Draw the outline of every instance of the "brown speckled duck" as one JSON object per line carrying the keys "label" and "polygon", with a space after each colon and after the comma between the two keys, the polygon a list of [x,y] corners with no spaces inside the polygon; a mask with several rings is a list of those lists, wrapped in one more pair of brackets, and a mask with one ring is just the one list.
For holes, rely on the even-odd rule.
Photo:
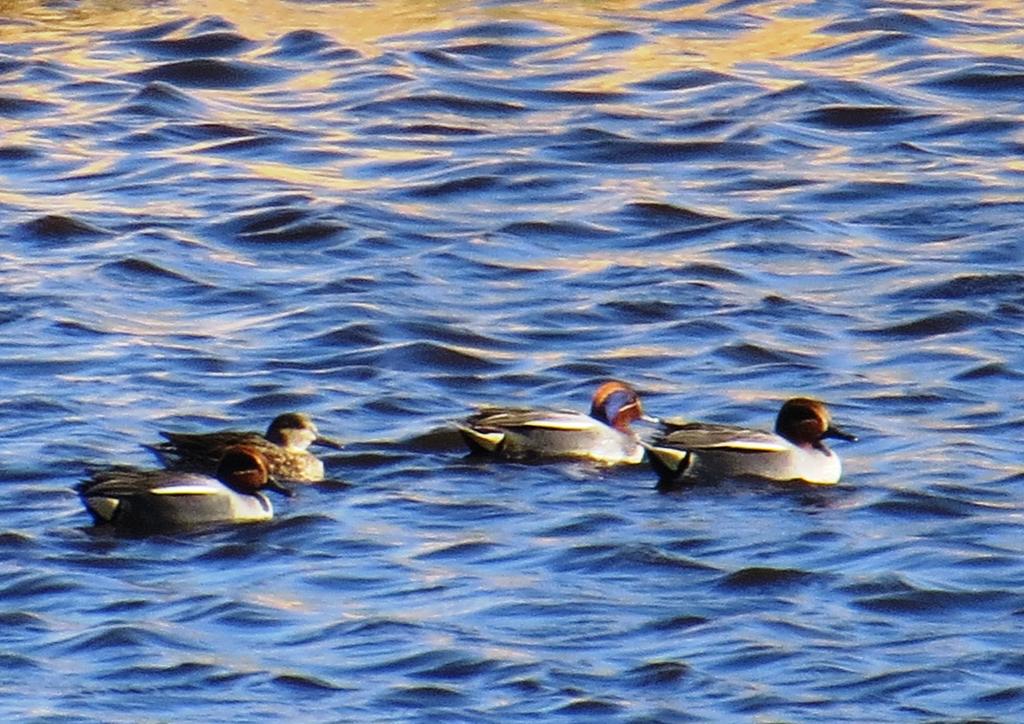
{"label": "brown speckled duck", "polygon": [[192,433],[160,432],[166,441],[150,447],[167,466],[174,469],[213,472],[226,448],[236,445],[247,445],[259,451],[266,460],[271,475],[294,482],[318,482],[324,479],[324,463],[307,450],[312,444],[340,450],[341,444],[329,438],[321,436],[311,418],[306,414],[291,412],[277,416],[271,423],[265,435],[261,433],[231,430],[209,433]]}

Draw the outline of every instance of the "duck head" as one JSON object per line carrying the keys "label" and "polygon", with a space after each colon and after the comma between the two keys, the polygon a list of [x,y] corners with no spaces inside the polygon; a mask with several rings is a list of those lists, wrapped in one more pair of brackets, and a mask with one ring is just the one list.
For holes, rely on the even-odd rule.
{"label": "duck head", "polygon": [[830,415],[824,403],[817,400],[806,398],[794,398],[785,402],[779,413],[776,421],[775,432],[796,445],[803,447],[810,447],[826,450],[822,440],[831,437],[856,442],[856,436],[846,432],[832,423]]}
{"label": "duck head", "polygon": [[263,455],[254,447],[239,444],[226,449],[218,466],[217,477],[220,481],[237,492],[253,495],[262,489],[272,490],[291,497],[294,492],[283,486],[270,475],[268,465]]}
{"label": "duck head", "polygon": [[317,445],[341,450],[342,444],[330,438],[320,436],[316,426],[307,414],[291,412],[279,415],[272,421],[265,436],[269,441],[282,447],[294,450],[305,450],[311,445]]}
{"label": "duck head", "polygon": [[643,408],[636,391],[628,384],[617,380],[613,380],[601,384],[594,393],[590,414],[594,418],[622,432],[628,432],[631,422],[644,418]]}

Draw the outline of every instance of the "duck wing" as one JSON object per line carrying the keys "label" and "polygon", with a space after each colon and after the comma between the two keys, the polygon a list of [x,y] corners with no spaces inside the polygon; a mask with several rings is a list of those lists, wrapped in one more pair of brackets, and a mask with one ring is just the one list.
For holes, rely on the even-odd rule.
{"label": "duck wing", "polygon": [[249,431],[229,431],[209,433],[184,433],[161,431],[160,435],[165,438],[164,442],[145,446],[155,453],[164,464],[177,469],[200,471],[213,471],[226,448],[237,445],[248,445],[257,447],[262,450],[272,446],[262,434]]}
{"label": "duck wing", "polygon": [[89,497],[127,498],[147,493],[164,494],[172,493],[179,494],[210,491],[209,480],[202,476],[161,471],[145,470],[126,467],[118,467],[93,472],[90,477],[77,485],[76,490],[82,495]]}
{"label": "duck wing", "polygon": [[465,421],[464,425],[480,430],[504,430],[528,428],[565,431],[575,431],[588,430],[601,423],[586,415],[574,411],[552,410],[541,410],[530,408],[481,408],[478,412]]}
{"label": "duck wing", "polygon": [[160,435],[168,441],[159,445],[164,446],[172,446],[179,449],[186,450],[198,449],[207,450],[214,447],[218,448],[242,444],[266,443],[266,438],[260,433],[245,431],[226,431],[211,433],[181,433],[161,431]]}
{"label": "duck wing", "polygon": [[687,450],[730,450],[740,452],[782,452],[788,449],[786,441],[773,433],[765,431],[728,425],[705,423],[687,423],[679,425],[669,425],[652,441],[656,445],[667,445]]}

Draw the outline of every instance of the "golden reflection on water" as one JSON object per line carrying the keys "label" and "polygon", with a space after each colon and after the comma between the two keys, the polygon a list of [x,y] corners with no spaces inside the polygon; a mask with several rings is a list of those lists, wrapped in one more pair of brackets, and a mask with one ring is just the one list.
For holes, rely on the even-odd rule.
{"label": "golden reflection on water", "polygon": [[[271,0],[253,3],[242,0],[184,0],[174,5],[148,8],[141,4],[103,0],[84,2],[70,10],[58,10],[36,2],[0,1],[0,12],[4,17],[28,20],[31,24],[0,25],[0,40],[9,41],[19,37],[37,42],[50,39],[67,44],[69,32],[136,28],[178,18],[219,17],[235,25],[243,36],[261,42],[295,30],[314,30],[327,34],[342,45],[373,56],[390,46],[396,37],[416,33],[434,33],[486,23],[520,21],[540,24],[553,32],[548,58],[581,52],[570,42],[602,32],[625,29],[649,16],[662,23],[715,18],[716,0],[658,12],[648,10],[646,0],[556,3],[541,2],[488,5],[471,2],[445,2],[386,0],[364,4],[308,4]],[[576,81],[575,89],[610,91],[659,73],[696,66],[727,72],[737,64],[776,59],[835,43],[835,36],[815,36],[820,20],[786,17],[779,13],[793,4],[770,2],[748,7],[758,21],[747,31],[729,30],[728,37],[686,30],[653,34],[631,48],[617,48],[615,67],[599,77]],[[78,51],[73,41],[59,50],[61,55]],[[74,65],[81,67],[83,58],[77,58]]]}
{"label": "golden reflection on water", "polygon": [[[498,36],[500,43],[528,45],[537,52],[503,70],[488,69],[492,77],[545,73],[570,63],[575,72],[558,78],[558,90],[615,93],[666,74],[695,69],[754,77],[765,87],[784,88],[808,73],[855,80],[883,74],[893,58],[870,51],[827,60],[808,60],[805,53],[843,43],[843,34],[825,28],[834,19],[822,14],[800,13],[798,0],[768,0],[743,7],[744,29],[724,24],[721,30],[705,23],[724,17],[719,0],[709,0],[680,7],[652,10],[648,0],[613,0],[492,4],[477,1],[389,0],[361,3],[308,3],[279,0],[182,0],[156,6],[121,0],[86,0],[72,7],[57,7],[35,0],[0,0],[0,43],[32,42],[37,58],[78,69],[95,68],[104,76],[114,77],[164,62],[125,45],[96,43],[99,32],[136,29],[176,20],[221,19],[258,44],[252,55],[257,61],[272,41],[294,30],[313,30],[328,35],[340,45],[371,56],[432,42],[453,47],[473,42],[468,30],[483,24],[524,22],[550,35]],[[1019,4],[1005,0],[983,0],[958,11],[959,20],[977,19],[977,32],[928,40],[937,47],[970,48],[987,55],[1017,56],[1019,48],[1006,44],[1006,28],[1024,15]],[[338,173],[336,168],[312,168],[266,160],[247,162],[253,174],[290,184],[343,191],[367,188],[387,180],[386,169],[376,168],[374,174]],[[877,182],[888,173],[875,168],[860,170],[845,144],[824,144],[786,160],[779,168],[760,162],[763,173],[778,173],[797,164],[830,169],[830,173]],[[49,158],[83,165],[78,174],[103,173],[102,165],[87,166],[96,149],[67,139],[60,149],[48,149],[31,128],[51,121],[50,113],[31,124],[0,118],[6,144],[43,147]],[[247,108],[245,90],[233,89],[231,103],[218,104],[219,92],[191,91],[228,123],[263,122],[267,108],[267,98],[255,98]],[[652,182],[639,175],[615,182],[636,188],[619,190],[625,196],[655,201],[676,198],[687,181],[670,176]],[[312,63],[285,81],[291,89],[330,94],[335,74]],[[395,149],[383,144],[374,150],[375,164],[400,163],[436,153],[432,150]],[[643,37],[606,48],[583,41],[603,31],[643,31]],[[22,99],[48,102],[46,86],[14,80],[6,91]],[[566,120],[564,108],[535,112],[530,121],[534,128],[556,130]],[[63,97],[59,121],[90,117],[94,110]],[[421,41],[414,37],[460,28],[460,38]],[[481,120],[495,133],[507,124],[518,128],[518,117]],[[23,200],[16,191],[0,190],[0,202],[17,203]],[[276,122],[283,127],[302,121],[281,113]],[[768,204],[778,192],[767,188],[756,197]],[[938,16],[939,11],[915,7],[915,17]],[[427,214],[430,207],[407,206],[410,212]],[[672,93],[672,102],[684,102],[686,91]],[[466,120],[453,111],[450,122],[457,126]],[[1003,169],[1017,171],[1020,165],[1007,160]],[[448,122],[438,110],[431,115],[436,122]],[[887,180],[906,183],[913,179],[889,176]],[[81,212],[83,199],[77,194],[74,206]],[[587,268],[606,261],[586,259]],[[571,63],[553,62],[566,56]]]}
{"label": "golden reflection on water", "polygon": [[[159,7],[118,0],[88,0],[70,8],[53,8],[37,1],[0,0],[0,16],[9,20],[0,24],[0,41],[56,42],[51,55],[80,68],[104,60],[88,57],[89,35],[80,31],[131,29],[173,20],[218,17],[234,25],[243,36],[262,43],[295,30],[314,30],[330,36],[341,45],[371,56],[390,48],[401,36],[471,28],[478,24],[522,21],[537,24],[553,34],[546,41],[552,48],[533,57],[540,60],[575,54],[577,63],[587,66],[586,53],[592,52],[595,75],[563,82],[566,90],[610,92],[660,74],[694,68],[730,73],[743,66],[746,73],[758,73],[750,65],[766,61],[776,63],[843,42],[840,33],[820,31],[830,17],[800,17],[796,0],[774,0],[746,5],[743,15],[750,20],[750,27],[707,31],[704,26],[687,26],[685,21],[714,21],[722,16],[718,0],[654,11],[647,0],[618,0],[492,4],[461,2],[386,0],[359,4],[229,0],[187,0]],[[1024,17],[1020,4],[999,0],[987,0],[959,10],[962,19],[977,18],[980,30],[967,39],[961,33],[942,42],[988,55],[1005,54],[1015,58],[1020,48],[1007,45],[998,25],[988,34],[981,22],[1005,24]],[[645,26],[647,17],[661,25],[665,32],[650,32],[640,43],[614,49],[612,67],[604,67],[610,54],[572,43],[602,32]],[[827,61],[829,75],[854,79],[883,70],[890,59],[867,52]],[[124,71],[133,70],[152,59],[117,57]],[[758,80],[781,87],[794,81],[773,79],[769,70]],[[318,85],[324,80],[312,73],[295,83]],[[521,41],[540,46],[546,39],[530,37]],[[916,16],[928,15],[928,8],[915,8]],[[669,23],[682,23],[677,33]],[[503,42],[519,43],[514,35]],[[510,65],[510,74],[519,67]]]}

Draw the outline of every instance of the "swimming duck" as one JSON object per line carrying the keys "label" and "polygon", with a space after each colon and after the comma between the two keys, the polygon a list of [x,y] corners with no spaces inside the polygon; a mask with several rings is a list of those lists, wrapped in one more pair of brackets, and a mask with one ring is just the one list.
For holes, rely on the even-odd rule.
{"label": "swimming duck", "polygon": [[270,474],[294,482],[318,482],[324,480],[324,464],[306,449],[312,444],[340,450],[341,444],[329,438],[320,436],[316,426],[308,415],[292,412],[279,415],[272,421],[265,435],[259,433],[230,430],[210,433],[191,433],[159,432],[167,441],[149,446],[169,468],[213,473],[226,447],[242,444],[256,448],[261,452],[269,467]]}
{"label": "swimming duck", "polygon": [[570,457],[590,459],[604,464],[637,463],[643,460],[644,451],[630,426],[633,421],[645,418],[637,392],[625,382],[615,380],[602,383],[594,393],[589,415],[574,411],[522,408],[486,407],[455,425],[472,451],[509,459]]}
{"label": "swimming duck", "polygon": [[855,442],[857,438],[834,425],[826,407],[821,401],[805,398],[793,398],[784,403],[777,417],[774,433],[732,426],[706,423],[662,423],[666,428],[650,442],[645,444],[650,462],[664,483],[675,484],[713,480],[738,476],[753,476],[774,480],[799,480],[820,484],[834,484],[840,479],[842,468],[840,458],[823,443],[824,438],[836,438]]}
{"label": "swimming duck", "polygon": [[218,466],[216,477],[190,472],[166,470],[147,470],[126,467],[97,472],[76,488],[86,508],[97,524],[109,523],[121,528],[146,531],[224,522],[251,522],[271,520],[273,513],[271,502],[260,491],[264,489],[276,491],[289,496],[293,494],[269,476],[267,463],[260,450],[251,446],[240,445],[227,448]]}

